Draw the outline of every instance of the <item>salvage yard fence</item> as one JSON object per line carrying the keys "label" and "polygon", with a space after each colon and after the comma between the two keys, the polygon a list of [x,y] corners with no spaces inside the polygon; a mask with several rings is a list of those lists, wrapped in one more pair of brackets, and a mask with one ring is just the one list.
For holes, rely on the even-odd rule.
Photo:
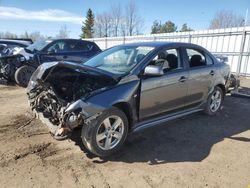
{"label": "salvage yard fence", "polygon": [[116,45],[131,43],[136,42],[159,41],[163,41],[184,42],[193,43],[202,46],[214,54],[228,57],[228,63],[231,67],[231,71],[238,74],[245,76],[250,76],[250,26],[246,27],[228,28],[222,29],[208,30],[204,30],[185,32],[180,32],[157,34],[152,34],[132,36],[116,37],[95,38],[87,39],[88,40],[93,41],[98,44],[101,49],[106,49]]}

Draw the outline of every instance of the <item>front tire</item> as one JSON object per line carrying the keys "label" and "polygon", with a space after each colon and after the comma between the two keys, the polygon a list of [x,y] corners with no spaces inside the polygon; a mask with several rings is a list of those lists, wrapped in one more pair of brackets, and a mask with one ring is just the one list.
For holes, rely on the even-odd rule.
{"label": "front tire", "polygon": [[87,125],[83,125],[81,137],[82,137],[82,141],[85,147],[92,153],[96,155],[101,157],[105,157],[110,155],[119,150],[122,146],[127,136],[128,132],[128,120],[124,112],[119,109],[115,107],[112,107],[101,114],[97,119],[93,120],[89,123]]}
{"label": "front tire", "polygon": [[30,66],[24,65],[26,66],[23,66],[17,69],[15,73],[15,80],[17,84],[23,87],[27,87],[27,86],[32,75],[35,70],[35,68]]}
{"label": "front tire", "polygon": [[213,91],[209,96],[207,102],[206,108],[205,110],[206,114],[211,115],[215,115],[221,108],[221,106],[223,101],[223,97],[224,97],[222,89],[220,87],[216,86]]}

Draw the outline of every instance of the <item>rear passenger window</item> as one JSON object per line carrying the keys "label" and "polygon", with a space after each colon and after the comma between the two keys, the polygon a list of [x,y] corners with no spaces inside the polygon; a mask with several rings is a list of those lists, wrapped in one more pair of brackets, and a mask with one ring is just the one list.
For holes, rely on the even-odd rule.
{"label": "rear passenger window", "polygon": [[207,55],[207,57],[202,53],[194,49],[186,49],[188,57],[190,67],[197,67],[209,65],[212,65],[213,63],[212,59]]}
{"label": "rear passenger window", "polygon": [[80,41],[82,42],[78,42],[74,48],[75,51],[81,51],[88,52],[92,50],[93,48],[93,44],[92,44],[88,42],[84,42]]}
{"label": "rear passenger window", "polygon": [[68,51],[66,48],[66,42],[64,41],[59,41],[55,42],[52,46],[49,47],[47,51],[50,52],[50,51],[54,51],[56,53],[64,52]]}

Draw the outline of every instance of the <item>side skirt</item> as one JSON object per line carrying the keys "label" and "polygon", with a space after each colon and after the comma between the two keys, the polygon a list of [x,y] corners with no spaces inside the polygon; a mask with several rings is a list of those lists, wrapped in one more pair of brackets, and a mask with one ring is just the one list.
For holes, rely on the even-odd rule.
{"label": "side skirt", "polygon": [[205,109],[195,108],[197,109],[187,110],[189,111],[184,111],[180,113],[176,114],[167,115],[159,117],[153,119],[140,122],[134,125],[134,127],[131,131],[131,133],[137,132],[145,129],[151,127],[159,125],[162,123],[170,121],[185,116],[198,112],[202,111]]}

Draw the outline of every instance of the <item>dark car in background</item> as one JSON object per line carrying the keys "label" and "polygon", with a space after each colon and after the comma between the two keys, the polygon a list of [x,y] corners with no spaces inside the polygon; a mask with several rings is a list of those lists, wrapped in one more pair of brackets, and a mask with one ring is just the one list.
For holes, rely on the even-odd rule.
{"label": "dark car in background", "polygon": [[60,62],[46,63],[40,66],[32,76],[27,89],[30,106],[39,118],[47,124],[55,139],[62,139],[67,137],[71,131],[80,126],[82,127],[82,133],[81,137],[83,143],[89,151],[99,156],[107,156],[120,149],[127,136],[127,134],[193,113],[200,111],[204,111],[209,115],[214,115],[220,110],[227,86],[230,75],[230,68],[226,63],[218,61],[210,52],[200,46],[187,43],[165,42],[148,42],[122,45],[111,48],[103,52],[92,58],[84,64],[78,64],[70,62]]}
{"label": "dark car in background", "polygon": [[30,78],[32,74],[38,66],[45,62],[60,61],[67,61],[79,63],[83,63],[95,55],[101,52],[100,48],[93,42],[83,40],[73,39],[49,39],[45,40],[42,40],[34,43],[23,49],[16,54],[15,55],[7,56],[0,58],[0,76],[1,76],[10,81],[14,81],[21,86],[26,87]]}

